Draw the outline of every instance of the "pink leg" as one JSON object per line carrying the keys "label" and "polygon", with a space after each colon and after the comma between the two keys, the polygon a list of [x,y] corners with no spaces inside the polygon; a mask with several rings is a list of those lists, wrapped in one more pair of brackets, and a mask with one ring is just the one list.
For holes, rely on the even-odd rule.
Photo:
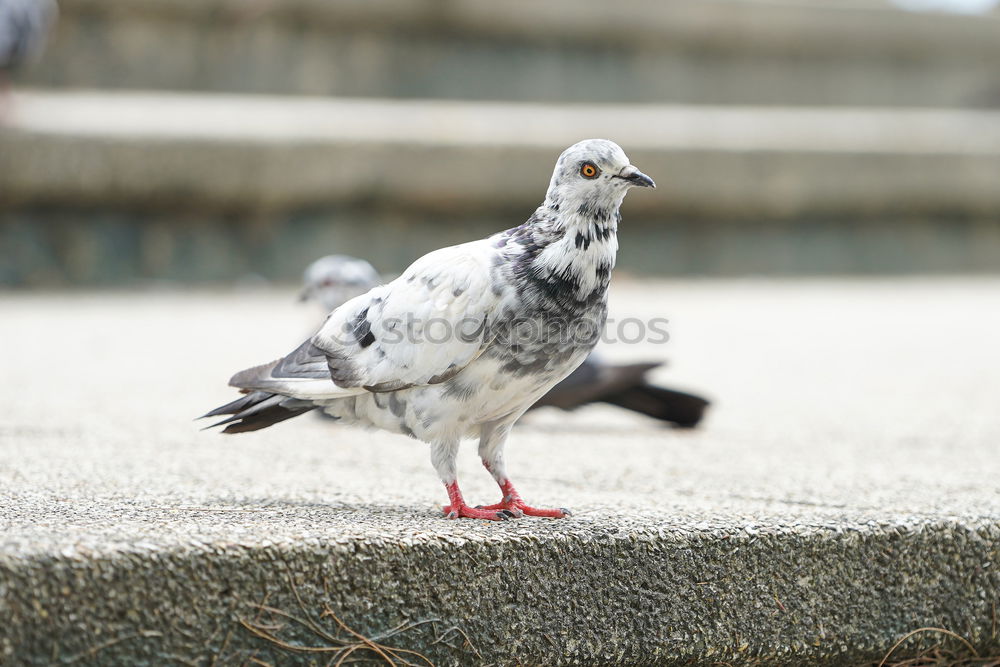
{"label": "pink leg", "polygon": [[505,520],[516,515],[506,508],[472,508],[465,503],[456,480],[446,485],[450,501],[449,505],[442,508],[447,519],[468,518],[487,520]]}
{"label": "pink leg", "polygon": [[478,508],[484,510],[501,510],[510,512],[513,517],[529,516],[559,518],[570,516],[570,512],[564,508],[554,509],[542,509],[529,506],[524,502],[506,474],[503,451],[512,423],[486,423],[482,428],[479,447],[479,452],[483,465],[491,474],[500,487],[502,494],[502,500],[496,504]]}
{"label": "pink leg", "polygon": [[[487,510],[506,510],[512,512],[518,517],[523,515],[540,517],[563,518],[570,516],[571,512],[565,508],[551,509],[536,508],[526,505],[509,479],[505,479],[501,482],[498,482],[503,495],[501,502],[487,506],[482,506],[478,509]],[[491,467],[487,465],[488,470]]]}

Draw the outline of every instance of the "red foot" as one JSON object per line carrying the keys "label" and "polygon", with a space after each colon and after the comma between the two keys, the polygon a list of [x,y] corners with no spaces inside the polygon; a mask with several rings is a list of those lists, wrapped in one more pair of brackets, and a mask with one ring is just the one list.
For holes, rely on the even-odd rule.
{"label": "red foot", "polygon": [[558,518],[564,518],[573,515],[567,508],[549,509],[536,508],[526,505],[521,499],[513,500],[507,500],[506,496],[504,501],[492,505],[484,506],[479,506],[478,509],[487,510],[505,510],[513,513],[516,518],[523,516],[528,516]]}
{"label": "red foot", "polygon": [[468,518],[486,520],[499,521],[506,520],[515,516],[508,511],[492,509],[473,508],[463,503],[457,506],[453,505],[444,506],[443,511],[446,519]]}
{"label": "red foot", "polygon": [[501,484],[501,489],[504,494],[503,499],[500,503],[486,506],[479,506],[478,509],[487,510],[503,510],[513,513],[514,517],[528,516],[558,518],[563,518],[571,516],[571,512],[565,508],[551,509],[535,508],[527,505],[521,498],[511,482],[508,480]]}
{"label": "red foot", "polygon": [[504,509],[496,510],[489,510],[478,508],[472,508],[465,503],[456,481],[446,485],[450,504],[443,507],[444,516],[449,519],[468,518],[497,521],[506,520],[515,516],[512,512]]}

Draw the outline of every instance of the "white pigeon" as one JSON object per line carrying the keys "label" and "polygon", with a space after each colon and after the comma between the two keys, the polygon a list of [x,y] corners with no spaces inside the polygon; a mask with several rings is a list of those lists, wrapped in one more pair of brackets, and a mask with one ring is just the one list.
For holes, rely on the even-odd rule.
{"label": "white pigeon", "polygon": [[304,286],[300,296],[300,301],[316,300],[329,312],[355,297],[365,293],[382,282],[381,276],[373,266],[365,260],[344,255],[329,255],[316,260],[306,268],[303,277]]}
{"label": "white pigeon", "polygon": [[[504,446],[513,423],[537,400],[584,361],[599,338],[607,315],[607,290],[616,255],[620,204],[631,186],[655,187],[654,181],[634,167],[620,147],[609,140],[591,139],[570,146],[558,159],[544,201],[526,223],[484,239],[434,251],[417,260],[397,279],[352,299],[333,311],[317,333],[284,358],[239,372],[229,382],[247,395],[203,416],[233,415],[219,423],[229,433],[256,430],[317,408],[343,422],[405,434],[430,444],[433,464],[449,495],[445,516],[497,520],[523,516],[565,517],[567,510],[528,507],[514,487],[504,466]],[[456,457],[461,439],[478,438],[481,461],[502,489],[500,503],[474,508],[465,503],[456,478]]]}
{"label": "white pigeon", "polygon": [[[661,366],[662,362],[616,364],[604,361],[597,354],[591,354],[580,366],[553,387],[528,410],[545,406],[552,406],[568,412],[591,403],[605,403],[659,420],[677,428],[694,428],[700,423],[710,403],[703,397],[650,383],[646,378],[649,372]],[[382,280],[375,268],[365,260],[344,255],[329,255],[316,260],[304,271],[304,284],[299,300],[317,302],[327,314],[352,298],[359,295],[380,284]]]}

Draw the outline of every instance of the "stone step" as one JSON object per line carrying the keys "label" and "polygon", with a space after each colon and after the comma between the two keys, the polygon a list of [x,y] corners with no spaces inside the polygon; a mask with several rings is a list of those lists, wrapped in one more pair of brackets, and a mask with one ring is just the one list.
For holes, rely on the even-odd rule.
{"label": "stone step", "polygon": [[[944,110],[574,105],[298,98],[189,94],[21,91],[13,100],[9,124],[0,135],[1,241],[20,250],[0,263],[0,279],[7,283],[95,282],[152,278],[218,280],[253,271],[277,279],[294,279],[320,248],[367,256],[385,271],[397,270],[439,241],[458,242],[521,223],[542,199],[555,158],[568,145],[585,137],[606,136],[619,142],[638,166],[657,179],[658,190],[631,194],[623,208],[636,245],[623,238],[623,267],[650,273],[722,272],[975,271],[1000,267],[1000,113]],[[401,242],[371,247],[372,233],[385,233]]]}
{"label": "stone step", "polygon": [[155,203],[180,208],[206,206],[243,210],[292,208],[362,202],[373,199],[425,210],[523,208],[541,201],[555,159],[563,148],[583,138],[598,136],[615,139],[659,184],[655,196],[631,198],[628,209],[642,217],[677,212],[736,217],[834,214],[877,215],[905,212],[997,213],[1000,208],[1000,112],[897,109],[842,109],[743,107],[560,105],[428,101],[282,98],[255,96],[22,91],[13,102],[14,111],[0,142],[0,172],[7,202]]}
{"label": "stone step", "polygon": [[980,106],[1000,104],[1000,85],[994,64],[1000,59],[1000,15],[971,16],[901,11],[887,2],[716,0],[627,0],[610,4],[521,0],[500,4],[487,0],[444,3],[433,0],[377,0],[328,2],[317,0],[63,0],[60,29],[43,62],[24,79],[30,85],[96,88],[138,88],[350,96],[455,98],[550,101],[727,104]]}
{"label": "stone step", "polygon": [[[994,608],[1000,595],[1000,513],[998,440],[1000,281],[992,279],[630,282],[615,278],[611,318],[669,318],[670,342],[607,345],[603,354],[618,360],[670,359],[655,381],[708,394],[715,402],[702,429],[680,433],[607,406],[532,414],[515,427],[508,450],[509,470],[529,501],[573,508],[568,520],[448,521],[439,516],[444,492],[431,467],[426,446],[404,437],[349,429],[307,415],[256,433],[233,436],[201,431],[189,420],[233,396],[225,381],[233,371],[292,350],[322,315],[295,300],[295,290],[0,293],[6,351],[0,397],[0,484],[5,496],[0,535],[0,658],[5,665],[267,664],[326,664],[331,654],[294,652],[254,635],[243,622],[295,645],[334,648],[330,640],[262,606],[315,622],[325,633],[345,637],[327,610],[369,638],[402,624],[424,622],[382,642],[426,653],[437,665],[593,664],[872,665],[907,632],[930,625],[959,633],[986,655],[997,655]],[[459,455],[460,476],[467,499],[493,502],[497,490],[468,442]],[[913,654],[913,641],[893,657]]]}

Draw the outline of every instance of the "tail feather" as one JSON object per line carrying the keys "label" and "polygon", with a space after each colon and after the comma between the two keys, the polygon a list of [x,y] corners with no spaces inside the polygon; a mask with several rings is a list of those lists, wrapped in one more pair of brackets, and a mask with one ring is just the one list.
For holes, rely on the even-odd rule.
{"label": "tail feather", "polygon": [[222,433],[238,433],[258,430],[305,413],[318,407],[305,401],[263,391],[255,391],[207,413],[198,419],[214,416],[232,415],[207,427],[212,428],[228,424]]}
{"label": "tail feather", "polygon": [[620,365],[606,364],[594,358],[589,358],[569,376],[555,386],[531,407],[551,406],[566,410],[573,410],[583,405],[599,402],[608,403],[664,421],[683,428],[692,428],[700,422],[710,402],[702,397],[649,384],[644,379],[647,373],[661,364],[655,362]]}
{"label": "tail feather", "polygon": [[652,362],[621,365],[611,365],[589,358],[567,377],[557,384],[531,407],[553,406],[565,410],[573,410],[583,405],[604,400],[605,396],[611,395],[642,383],[646,373],[661,365],[659,362]]}
{"label": "tail feather", "polygon": [[255,391],[253,392],[245,392],[245,395],[240,398],[212,410],[197,418],[202,419],[209,417],[223,415],[232,415],[263,400],[268,397],[267,392]]}
{"label": "tail feather", "polygon": [[644,383],[601,397],[602,401],[664,421],[670,422],[681,428],[693,428],[701,421],[710,402],[702,397],[653,385]]}

